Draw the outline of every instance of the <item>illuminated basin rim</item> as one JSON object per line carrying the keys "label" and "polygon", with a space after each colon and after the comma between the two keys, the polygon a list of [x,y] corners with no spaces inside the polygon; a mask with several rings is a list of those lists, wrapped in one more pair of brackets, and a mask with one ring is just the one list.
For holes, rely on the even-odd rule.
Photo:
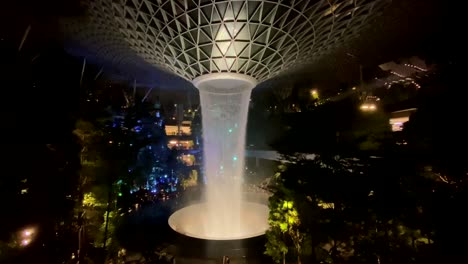
{"label": "illuminated basin rim", "polygon": [[215,234],[207,235],[204,224],[206,220],[205,208],[206,204],[204,203],[197,204],[185,207],[177,211],[171,215],[168,221],[170,227],[175,231],[186,236],[200,239],[211,240],[237,240],[255,237],[265,234],[269,227],[268,220],[269,208],[265,205],[257,203],[247,202],[242,202],[240,215],[242,220],[239,234],[234,234],[230,236],[226,236],[223,234]]}
{"label": "illuminated basin rim", "polygon": [[244,91],[253,89],[257,85],[258,81],[254,78],[250,76],[244,74],[234,73],[211,73],[200,76],[196,78],[192,81],[193,85],[200,90],[211,93],[219,93],[223,94],[238,93]]}

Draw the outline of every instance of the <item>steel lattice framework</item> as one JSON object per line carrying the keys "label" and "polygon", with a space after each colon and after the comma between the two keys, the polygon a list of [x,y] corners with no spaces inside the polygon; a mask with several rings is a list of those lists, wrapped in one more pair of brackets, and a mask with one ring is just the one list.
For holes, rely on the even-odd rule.
{"label": "steel lattice framework", "polygon": [[94,32],[92,43],[102,43],[100,49],[107,54],[111,53],[115,56],[131,56],[128,48],[149,63],[163,67],[189,80],[208,73],[231,72],[246,74],[261,81],[276,75],[282,71],[317,58],[328,50],[356,36],[369,18],[378,12],[389,0],[279,0],[275,1],[261,0],[228,0],[222,1],[204,0],[96,0],[90,3],[90,12],[91,28],[86,29]]}

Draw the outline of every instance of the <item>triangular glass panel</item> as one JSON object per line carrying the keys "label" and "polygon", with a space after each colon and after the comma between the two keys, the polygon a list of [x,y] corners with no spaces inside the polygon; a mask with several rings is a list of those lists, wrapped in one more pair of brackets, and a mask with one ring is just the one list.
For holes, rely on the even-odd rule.
{"label": "triangular glass panel", "polygon": [[211,56],[209,56],[213,58],[216,57],[222,57],[223,55],[219,49],[218,45],[214,45],[213,49],[212,50]]}
{"label": "triangular glass panel", "polygon": [[277,40],[282,37],[284,37],[284,33],[278,30],[272,28],[270,31],[269,43],[275,42]]}
{"label": "triangular glass panel", "polygon": [[172,21],[172,22],[168,24],[168,28],[170,28],[170,30],[174,31],[173,34],[174,38],[177,34],[178,36],[178,30],[177,23],[179,22],[175,21]]}
{"label": "triangular glass panel", "polygon": [[191,14],[195,15],[199,12],[195,11],[193,11],[187,14],[188,27],[190,28],[194,28],[198,26],[198,21],[197,17],[194,18]]}
{"label": "triangular glass panel", "polygon": [[188,66],[183,62],[179,60],[177,60],[176,63],[179,67],[179,69],[183,69]]}
{"label": "triangular glass panel", "polygon": [[256,54],[264,47],[256,44],[252,44],[251,47],[250,54]]}
{"label": "triangular glass panel", "polygon": [[231,70],[235,61],[235,58],[227,58],[225,59],[227,66],[227,70]]}
{"label": "triangular glass panel", "polygon": [[211,43],[212,41],[207,35],[207,33],[206,35],[202,29],[200,32],[199,30],[199,36],[198,43],[201,44]]}
{"label": "triangular glass panel", "polygon": [[217,36],[218,31],[220,27],[220,25],[211,25],[211,36]]}
{"label": "triangular glass panel", "polygon": [[246,24],[242,23],[242,27],[239,31],[235,37],[236,40],[247,40],[247,41],[251,39],[250,37],[251,37],[249,33],[249,28]]}
{"label": "triangular glass panel", "polygon": [[257,1],[249,1],[245,2],[247,3],[248,14],[249,16],[247,17],[251,17],[254,13],[254,12],[258,11],[259,8],[260,10],[259,6],[261,2]]}
{"label": "triangular glass panel", "polygon": [[227,41],[223,42],[216,42],[216,44],[221,52],[223,56],[227,54],[226,53],[231,44],[231,42],[230,41]]}
{"label": "triangular glass panel", "polygon": [[263,44],[267,44],[268,40],[268,32],[269,32],[268,28],[265,27],[265,30],[254,39],[255,42]]}
{"label": "triangular glass panel", "polygon": [[248,14],[247,10],[247,6],[248,6],[247,2],[240,2],[236,1],[232,3],[234,4],[238,4],[236,3],[242,4],[242,8],[241,9],[236,15],[236,20],[239,21],[246,21],[248,19],[247,14]]}
{"label": "triangular glass panel", "polygon": [[266,17],[267,17],[277,4],[273,4],[269,2],[265,2],[263,3],[262,14],[262,21],[265,21]]}
{"label": "triangular glass panel", "polygon": [[263,61],[267,60],[271,56],[275,53],[274,52],[272,49],[266,48],[265,49],[262,60]]}
{"label": "triangular glass panel", "polygon": [[194,29],[196,30],[192,30],[190,31],[191,39],[193,42],[194,43],[199,43],[198,38],[198,30]]}
{"label": "triangular glass panel", "polygon": [[250,58],[250,49],[251,48],[247,47],[239,54],[239,58],[240,57],[248,59]]}
{"label": "triangular glass panel", "polygon": [[237,57],[237,55],[236,51],[234,47],[234,43],[233,45],[232,42],[228,49],[224,54],[226,56],[233,57]]}
{"label": "triangular glass panel", "polygon": [[269,14],[265,15],[264,13],[263,17],[264,16],[262,23],[271,25],[272,24],[273,24],[275,18],[277,13],[276,10],[277,12],[277,6],[275,6],[270,12]]}
{"label": "triangular glass panel", "polygon": [[194,19],[195,21],[199,21],[200,26],[208,25],[210,24],[209,19],[204,13],[204,12],[199,9],[198,12],[199,16],[197,18],[199,19]]}
{"label": "triangular glass panel", "polygon": [[296,25],[297,27],[297,23],[296,23],[298,19],[298,17],[296,17],[290,21],[284,26],[284,30],[287,32],[290,32]]}
{"label": "triangular glass panel", "polygon": [[177,2],[179,1],[171,1],[174,7],[176,16],[178,16],[184,12],[184,7],[180,6],[181,5]]}
{"label": "triangular glass panel", "polygon": [[194,46],[195,45],[188,40],[189,39],[183,38],[183,39],[184,49],[188,49]]}
{"label": "triangular glass panel", "polygon": [[164,55],[165,64],[166,63],[170,65],[172,65],[173,61],[172,57],[170,56]]}
{"label": "triangular glass panel", "polygon": [[242,25],[243,24],[233,22],[228,22],[224,24],[228,32],[232,38],[236,38],[235,37],[238,32],[238,30]]}
{"label": "triangular glass panel", "polygon": [[281,61],[281,56],[277,53],[275,53],[271,59],[269,63],[269,64],[274,63],[278,61]]}
{"label": "triangular glass panel", "polygon": [[[249,21],[255,22],[259,22],[262,20],[260,19],[261,9],[262,9],[261,6],[259,7],[257,7],[253,14],[249,16]],[[260,5],[264,4],[263,3],[262,1]]]}
{"label": "triangular glass panel", "polygon": [[197,72],[196,75],[202,74],[202,72],[198,63],[193,64],[191,67],[193,67],[193,69]]}
{"label": "triangular glass panel", "polygon": [[249,24],[249,28],[250,36],[251,37],[255,36],[256,30],[257,32],[258,25],[254,24]]}
{"label": "triangular glass panel", "polygon": [[[211,5],[205,6],[201,8],[201,11],[205,19],[206,17],[207,21],[208,19],[207,24],[210,19],[212,15],[212,6]],[[203,22],[202,24],[204,24]]]}
{"label": "triangular glass panel", "polygon": [[211,22],[220,22],[222,20],[220,15],[219,14],[217,9],[215,8],[213,8],[213,12],[211,18]]}
{"label": "triangular glass panel", "polygon": [[210,72],[210,61],[203,61],[201,62],[200,63],[200,64],[202,68],[203,72]]}
{"label": "triangular glass panel", "polygon": [[200,60],[202,60],[207,59],[211,57],[212,49],[213,45],[209,44],[209,45],[200,46]]}
{"label": "triangular glass panel", "polygon": [[227,71],[227,65],[225,59],[215,59],[213,60],[217,67],[220,71]]}
{"label": "triangular glass panel", "polygon": [[236,1],[232,1],[231,3],[234,16],[237,19],[239,19],[238,16],[243,6],[244,2]]}
{"label": "triangular glass panel", "polygon": [[176,59],[180,62],[181,62],[185,64],[189,63],[188,62],[188,60],[185,55],[186,54],[181,53]]}
{"label": "triangular glass panel", "polygon": [[269,46],[275,49],[275,50],[279,50],[281,47],[285,39],[285,37],[280,37],[282,38],[279,38],[269,44]]}
{"label": "triangular glass panel", "polygon": [[210,72],[219,71],[220,71],[220,70],[213,61],[210,61]]}
{"label": "triangular glass panel", "polygon": [[185,15],[180,16],[177,20],[176,20],[182,28],[180,31],[184,31],[188,29],[188,25],[187,18]]}
{"label": "triangular glass panel", "polygon": [[257,61],[261,61],[261,59],[263,56],[265,49],[263,49],[261,50],[255,54],[253,55],[251,59]]}
{"label": "triangular glass panel", "polygon": [[227,5],[227,3],[225,2],[218,2],[220,3],[216,3],[216,7],[220,15],[223,19],[221,20],[224,20],[224,16],[226,11]]}
{"label": "triangular glass panel", "polygon": [[227,26],[222,25],[219,29],[215,39],[217,41],[230,40],[231,38],[229,33],[226,27]]}
{"label": "triangular glass panel", "polygon": [[186,53],[185,56],[186,54],[185,58],[186,56],[186,61],[187,61],[189,65],[191,65],[197,62],[198,61]]}
{"label": "triangular glass panel", "polygon": [[255,67],[256,69],[257,63],[253,61],[250,61],[247,68],[246,72],[248,73],[252,73],[254,69]]}
{"label": "triangular glass panel", "polygon": [[232,46],[234,47],[236,55],[240,55],[243,50],[247,47],[248,43],[249,42],[234,41],[233,45]]}
{"label": "triangular glass panel", "polygon": [[234,21],[235,16],[234,15],[233,9],[231,3],[233,2],[229,1],[227,7],[226,12],[224,14],[223,21]]}
{"label": "triangular glass panel", "polygon": [[192,74],[192,76],[197,76],[198,74],[194,68],[191,67],[189,68]]}
{"label": "triangular glass panel", "polygon": [[238,59],[238,67],[237,71],[240,72],[245,72],[247,64],[247,60],[243,59]]}

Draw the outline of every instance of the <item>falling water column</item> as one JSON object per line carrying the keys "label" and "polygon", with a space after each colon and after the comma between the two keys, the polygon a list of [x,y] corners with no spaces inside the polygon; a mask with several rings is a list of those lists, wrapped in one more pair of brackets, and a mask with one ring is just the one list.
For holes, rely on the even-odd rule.
{"label": "falling water column", "polygon": [[243,180],[245,143],[248,108],[251,91],[257,83],[255,79],[246,75],[234,73],[213,73],[198,77],[193,82],[200,92],[200,97],[202,116],[204,151],[204,178],[206,189],[204,197],[206,205],[203,222],[205,235],[212,238],[223,237],[236,237],[242,235],[241,203],[243,199],[241,187]]}

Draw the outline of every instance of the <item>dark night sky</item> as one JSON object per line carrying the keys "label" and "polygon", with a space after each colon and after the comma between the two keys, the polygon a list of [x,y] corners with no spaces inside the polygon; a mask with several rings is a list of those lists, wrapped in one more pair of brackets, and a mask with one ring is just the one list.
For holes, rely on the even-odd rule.
{"label": "dark night sky", "polygon": [[[382,16],[371,22],[368,29],[362,33],[359,38],[337,49],[310,65],[287,75],[286,84],[282,76],[260,85],[256,90],[261,93],[265,87],[272,87],[280,85],[293,85],[308,88],[312,86],[326,87],[332,91],[344,83],[348,84],[357,82],[359,63],[370,69],[386,61],[413,55],[451,58],[459,49],[453,46],[459,45],[461,18],[457,13],[461,12],[460,8],[456,8],[455,1],[417,0],[393,0],[391,5],[383,11]],[[64,41],[59,27],[57,23],[59,17],[64,16],[71,17],[78,16],[83,13],[84,8],[80,6],[80,1],[61,1],[57,0],[41,1],[24,0],[14,2],[10,7],[2,8],[0,33],[14,39],[19,42],[24,31],[30,22],[33,27],[24,49],[38,50],[40,46],[50,48],[62,49]],[[189,83],[178,78],[174,78],[162,73],[157,73],[161,81],[154,84],[154,91],[163,98],[170,97],[184,98],[186,92],[192,90],[192,95],[196,100],[197,94]],[[346,54],[354,54],[354,59]],[[145,89],[141,89],[139,93],[145,93]],[[116,72],[105,69],[109,73]],[[128,72],[135,71],[129,68]]]}

